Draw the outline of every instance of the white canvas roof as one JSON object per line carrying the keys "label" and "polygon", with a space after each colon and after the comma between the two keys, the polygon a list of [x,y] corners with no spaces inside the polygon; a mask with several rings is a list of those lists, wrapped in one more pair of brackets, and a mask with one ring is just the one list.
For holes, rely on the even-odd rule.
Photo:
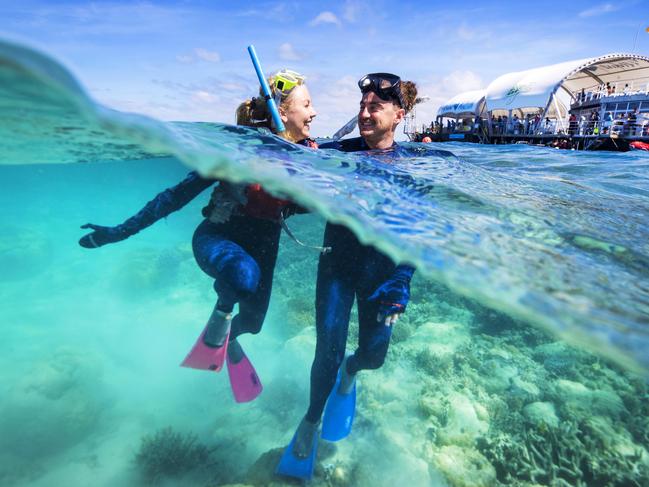
{"label": "white canvas roof", "polygon": [[474,116],[482,112],[485,96],[485,89],[481,90],[474,90],[458,94],[449,100],[438,109],[437,116],[459,118],[463,116]]}
{"label": "white canvas roof", "polygon": [[624,85],[628,84],[635,89],[649,89],[649,57],[632,54],[610,54],[604,56],[570,61],[552,65],[503,75],[494,80],[487,88],[485,102],[487,111],[513,110],[530,111],[530,109],[548,108],[548,116],[566,116],[574,94],[584,89],[585,91],[594,90],[607,82],[621,90]]}

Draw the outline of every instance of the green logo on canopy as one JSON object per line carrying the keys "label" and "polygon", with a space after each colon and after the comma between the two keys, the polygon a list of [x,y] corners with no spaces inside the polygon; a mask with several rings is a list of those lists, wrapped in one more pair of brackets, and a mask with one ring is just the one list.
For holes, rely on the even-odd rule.
{"label": "green logo on canopy", "polygon": [[531,88],[531,85],[525,85],[517,84],[510,88],[505,95],[505,105],[511,105],[519,94],[528,92]]}

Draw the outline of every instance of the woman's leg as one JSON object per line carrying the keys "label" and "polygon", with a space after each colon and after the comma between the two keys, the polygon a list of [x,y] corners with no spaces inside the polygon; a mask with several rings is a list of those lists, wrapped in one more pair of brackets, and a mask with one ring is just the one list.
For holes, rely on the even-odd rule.
{"label": "woman's leg", "polygon": [[251,219],[245,236],[239,240],[240,245],[244,248],[257,264],[260,272],[257,287],[254,293],[245,294],[239,301],[239,312],[232,322],[232,328],[230,336],[231,340],[244,333],[256,334],[261,330],[268,308],[271,296],[273,276],[278,252],[281,229],[277,223],[264,220]]}
{"label": "woman's leg", "polygon": [[230,314],[235,304],[256,292],[261,278],[261,271],[256,261],[237,242],[237,223],[244,223],[231,220],[224,224],[214,224],[208,221],[202,222],[194,233],[193,248],[195,258],[202,270],[215,279],[214,287],[218,295],[218,300],[214,310],[208,322],[208,327],[204,339],[205,343],[211,346],[221,346],[230,327]]}

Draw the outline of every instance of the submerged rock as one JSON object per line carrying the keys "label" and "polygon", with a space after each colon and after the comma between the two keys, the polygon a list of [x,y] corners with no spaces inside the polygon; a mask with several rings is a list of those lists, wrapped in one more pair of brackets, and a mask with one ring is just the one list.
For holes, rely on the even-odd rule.
{"label": "submerged rock", "polygon": [[618,417],[626,411],[623,403],[620,397],[614,392],[610,390],[592,390],[580,383],[561,379],[554,383],[554,393],[557,400],[562,402],[567,409],[574,412],[579,412],[589,414],[596,414],[613,417]]}
{"label": "submerged rock", "polygon": [[487,432],[489,426],[487,422],[480,420],[472,402],[467,396],[459,393],[454,393],[449,397],[448,416],[446,426],[441,429],[438,434],[438,439],[441,444],[452,445],[472,446],[476,438]]}
{"label": "submerged rock", "polygon": [[435,467],[442,472],[451,486],[456,487],[489,487],[495,485],[496,481],[496,472],[494,468],[482,454],[475,449],[451,445],[442,447],[439,451],[434,454],[434,459]]}
{"label": "submerged rock", "polygon": [[60,349],[36,362],[33,367],[2,399],[0,410],[0,452],[35,465],[53,455],[60,454],[92,434],[99,423],[102,414],[110,405],[100,359],[84,350]]}
{"label": "submerged rock", "polygon": [[559,419],[556,414],[554,404],[550,402],[534,402],[524,407],[523,413],[527,420],[536,425],[544,424],[550,427],[556,428],[559,424]]}
{"label": "submerged rock", "polygon": [[509,391],[511,395],[519,399],[524,403],[535,401],[540,395],[540,391],[539,387],[534,384],[530,382],[525,381],[518,377],[514,377],[511,382],[510,391]]}
{"label": "submerged rock", "polygon": [[513,379],[519,374],[517,367],[507,360],[500,357],[496,357],[485,362],[481,368],[481,372],[484,377],[484,386],[486,390],[492,393],[504,393],[511,385]]}

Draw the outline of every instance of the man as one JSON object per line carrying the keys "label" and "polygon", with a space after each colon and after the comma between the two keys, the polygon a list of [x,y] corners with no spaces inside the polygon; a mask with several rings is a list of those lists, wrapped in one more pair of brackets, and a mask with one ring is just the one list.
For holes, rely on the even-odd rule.
{"label": "man", "polygon": [[[327,223],[324,238],[324,246],[332,248],[330,252],[320,256],[316,290],[316,318],[317,340],[316,351],[311,373],[310,405],[278,467],[278,473],[306,479],[312,476],[317,445],[320,420],[324,412],[322,438],[332,441],[339,441],[350,433],[354,414],[356,393],[355,382],[357,373],[361,370],[381,368],[386,356],[393,326],[404,311],[409,299],[409,284],[415,268],[405,265],[398,265],[373,246],[361,244],[353,233],[343,225]],[[323,144],[321,148],[332,148],[346,152],[367,151],[393,151],[397,146],[394,140],[397,127],[414,104],[417,92],[413,82],[401,82],[400,77],[387,73],[373,73],[362,77],[358,84],[362,94],[358,116],[360,137]],[[350,313],[356,299],[360,326],[358,347],[353,354],[345,356]],[[373,169],[364,166],[357,168],[359,172]]]}

